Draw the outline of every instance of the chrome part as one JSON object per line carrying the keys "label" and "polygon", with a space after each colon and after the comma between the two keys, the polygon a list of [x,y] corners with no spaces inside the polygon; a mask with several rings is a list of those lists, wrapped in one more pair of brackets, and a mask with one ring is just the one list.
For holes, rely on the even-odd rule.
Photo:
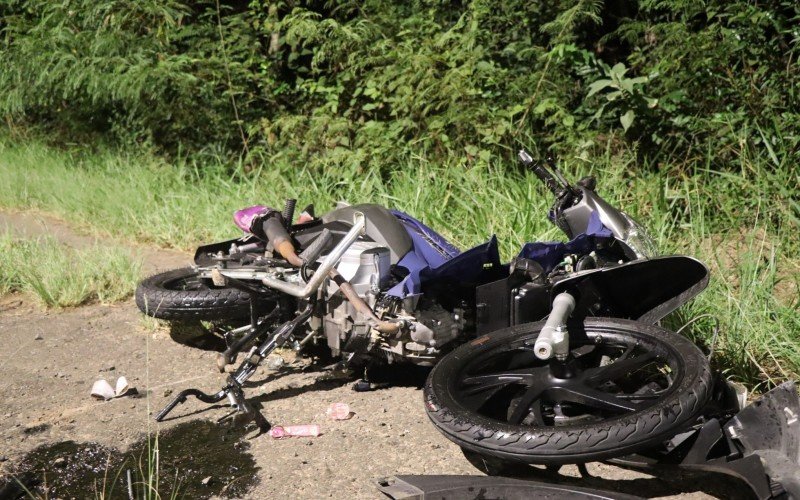
{"label": "chrome part", "polygon": [[[215,279],[215,275],[218,275],[217,280],[220,277],[226,277],[241,280],[255,280],[259,281],[272,273],[266,271],[243,268],[235,269],[221,269],[214,267],[198,267],[197,269],[199,277],[206,278]],[[219,286],[224,286],[224,282],[223,285],[216,285]],[[291,268],[285,268],[288,270]]]}

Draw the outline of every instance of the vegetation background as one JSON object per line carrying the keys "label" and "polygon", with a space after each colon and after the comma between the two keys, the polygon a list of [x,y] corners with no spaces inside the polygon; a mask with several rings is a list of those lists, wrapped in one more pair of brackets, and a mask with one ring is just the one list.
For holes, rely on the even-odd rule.
{"label": "vegetation background", "polygon": [[671,320],[676,327],[697,314],[710,313],[722,320],[720,335],[715,338],[712,320],[697,322],[689,333],[714,353],[716,363],[733,377],[759,387],[800,375],[800,349],[798,229],[800,218],[800,4],[790,0],[689,0],[325,1],[26,0],[8,0],[0,4],[0,112],[5,122],[0,142],[0,207],[45,210],[95,231],[182,248],[231,233],[230,210],[250,202],[278,203],[289,195],[324,208],[338,198],[378,201],[411,211],[464,247],[498,232],[507,258],[526,240],[561,237],[544,219],[549,200],[534,178],[514,165],[515,151],[524,146],[538,155],[556,153],[570,178],[594,172],[600,192],[644,220],[665,251],[690,253],[707,261],[715,274],[708,292]]}

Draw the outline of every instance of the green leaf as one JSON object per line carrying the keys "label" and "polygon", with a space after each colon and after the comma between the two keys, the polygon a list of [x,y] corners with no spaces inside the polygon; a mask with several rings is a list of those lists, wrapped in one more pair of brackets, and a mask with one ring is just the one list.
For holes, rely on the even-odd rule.
{"label": "green leaf", "polygon": [[606,104],[604,103],[598,108],[591,118],[590,121],[594,121],[599,119],[602,115],[605,109]]}
{"label": "green leaf", "polygon": [[620,79],[624,76],[627,71],[627,69],[624,64],[620,62],[616,64],[611,68],[609,77],[610,76],[613,78]]}
{"label": "green leaf", "polygon": [[602,90],[610,86],[613,86],[614,81],[607,79],[602,79],[594,82],[589,85],[589,91],[586,97],[590,97]]}
{"label": "green leaf", "polygon": [[625,114],[620,117],[620,121],[626,133],[630,126],[633,122],[635,117],[635,112],[632,110],[628,110]]}
{"label": "green leaf", "polygon": [[551,99],[544,99],[539,102],[533,111],[535,115],[540,115],[544,113],[553,107],[553,103]]}

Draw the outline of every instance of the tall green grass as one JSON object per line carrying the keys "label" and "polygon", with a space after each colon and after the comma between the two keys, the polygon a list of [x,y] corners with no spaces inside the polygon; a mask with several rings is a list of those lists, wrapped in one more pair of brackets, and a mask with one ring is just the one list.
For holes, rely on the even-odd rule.
{"label": "tall green grass", "polygon": [[[339,200],[382,203],[414,214],[463,248],[483,242],[494,232],[499,236],[503,258],[510,259],[525,241],[564,239],[545,217],[552,199],[536,178],[512,165],[495,162],[467,164],[457,158],[443,166],[412,156],[382,174],[374,170],[344,169],[312,169],[285,164],[265,165],[254,171],[208,161],[202,167],[182,160],[172,164],[150,156],[100,150],[90,154],[52,149],[34,141],[21,145],[0,138],[0,186],[0,207],[42,210],[94,231],[114,235],[120,239],[188,249],[201,243],[238,235],[230,217],[235,209],[259,202],[281,207],[283,198],[296,197],[301,205],[314,201],[320,214]],[[700,159],[694,167],[671,170],[670,165],[637,165],[635,151],[595,158],[591,163],[578,158],[563,158],[562,168],[571,180],[591,173],[598,178],[598,192],[639,219],[649,228],[664,253],[684,253],[701,259],[713,269],[710,288],[672,320],[680,322],[699,314],[712,314],[721,320],[721,332],[714,346],[716,363],[732,377],[754,386],[800,375],[800,330],[798,290],[800,242],[798,238],[800,172],[777,151],[772,160],[752,157],[743,148],[738,166],[723,172],[707,168],[712,158]],[[713,330],[709,322],[698,322],[688,334],[710,347]]]}
{"label": "tall green grass", "polygon": [[111,303],[125,299],[131,295],[141,274],[141,264],[122,248],[95,247],[77,250],[61,245],[54,238],[26,239],[15,238],[9,233],[0,233],[0,253],[2,260],[0,267],[0,295],[16,292],[28,293],[46,307],[65,307],[82,305],[90,302]]}

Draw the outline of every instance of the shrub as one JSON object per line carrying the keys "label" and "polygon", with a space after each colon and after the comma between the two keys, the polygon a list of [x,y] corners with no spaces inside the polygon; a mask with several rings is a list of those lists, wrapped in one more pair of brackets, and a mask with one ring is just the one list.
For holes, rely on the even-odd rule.
{"label": "shrub", "polygon": [[798,129],[798,52],[800,5],[787,0],[750,1],[618,0],[468,2],[366,0],[216,2],[69,0],[60,3],[12,0],[0,7],[0,55],[5,63],[0,71],[0,113],[13,122],[47,124],[70,140],[85,140],[86,131],[126,142],[151,143],[165,152],[244,154],[252,164],[286,159],[317,168],[325,166],[390,169],[402,158],[419,155],[446,164],[485,162],[493,155],[509,158],[520,143],[588,158],[607,150],[608,144],[635,148],[648,166],[667,161],[679,167],[712,155],[712,169],[739,165],[743,147],[777,165],[798,160],[800,140]]}

